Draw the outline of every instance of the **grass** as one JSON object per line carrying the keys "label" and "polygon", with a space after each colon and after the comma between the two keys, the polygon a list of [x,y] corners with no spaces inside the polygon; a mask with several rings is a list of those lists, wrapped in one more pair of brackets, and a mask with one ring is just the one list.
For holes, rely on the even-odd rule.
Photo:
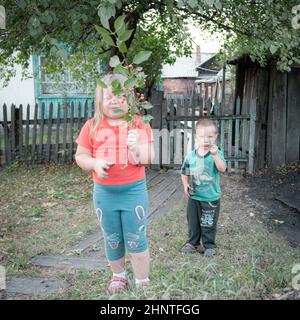
{"label": "grass", "polygon": [[[222,208],[222,213],[220,218],[217,242],[218,246],[218,256],[211,259],[202,257],[198,254],[186,255],[180,253],[180,249],[186,239],[185,199],[180,200],[176,209],[168,214],[163,216],[149,227],[149,237],[151,253],[151,286],[144,292],[139,292],[131,282],[130,290],[125,293],[111,296],[107,294],[106,288],[110,278],[110,272],[92,272],[81,271],[73,275],[60,275],[73,284],[68,290],[55,298],[74,299],[181,299],[257,299],[271,298],[273,293],[291,290],[291,283],[294,276],[291,272],[293,265],[300,262],[300,254],[298,248],[293,248],[283,239],[269,232],[264,224],[257,218],[258,214],[253,207],[253,203],[245,201],[242,195],[244,191],[238,182],[239,178],[235,177],[226,177],[224,188],[227,193],[223,195]],[[127,269],[132,282],[133,277],[129,263]],[[234,195],[236,201],[230,201]]]}
{"label": "grass", "polygon": [[186,222],[186,198],[179,199],[175,209],[149,225],[148,232],[151,254],[151,286],[142,292],[135,288],[130,263],[126,265],[130,281],[130,289],[124,293],[110,296],[106,291],[111,275],[109,268],[103,271],[91,271],[81,270],[70,272],[52,270],[31,266],[28,262],[32,255],[43,253],[61,254],[65,249],[67,244],[74,243],[88,233],[98,229],[96,217],[90,208],[91,203],[91,178],[73,165],[65,166],[40,166],[28,169],[22,166],[11,169],[0,169],[1,189],[1,222],[2,238],[0,244],[4,263],[8,265],[10,275],[48,276],[52,279],[63,279],[69,283],[69,288],[43,298],[50,299],[231,299],[258,299],[271,297],[275,293],[291,290],[293,274],[291,270],[296,263],[300,263],[300,255],[299,248],[293,248],[275,233],[270,232],[260,218],[262,206],[257,207],[250,199],[245,197],[248,193],[239,175],[223,177],[223,194],[217,238],[218,256],[213,258],[205,258],[198,254],[183,255],[179,250],[186,240],[187,227]]}
{"label": "grass", "polygon": [[96,217],[93,210],[91,200],[92,193],[91,186],[92,186],[89,174],[84,173],[75,165],[39,165],[27,167],[16,162],[9,167],[0,169],[0,192],[1,196],[0,203],[1,208],[0,215],[0,264],[5,265],[9,272],[14,274],[18,271],[22,272],[25,268],[30,268],[29,262],[32,257],[38,254],[62,254],[69,245],[74,244],[87,234],[97,230]]}

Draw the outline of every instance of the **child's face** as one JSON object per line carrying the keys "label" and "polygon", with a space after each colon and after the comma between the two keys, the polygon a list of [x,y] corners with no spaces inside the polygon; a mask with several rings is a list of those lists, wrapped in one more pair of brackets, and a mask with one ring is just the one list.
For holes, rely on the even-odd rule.
{"label": "child's face", "polygon": [[212,145],[216,142],[218,135],[214,126],[209,126],[205,127],[200,127],[196,129],[195,139],[197,143],[198,146],[203,149],[210,149]]}
{"label": "child's face", "polygon": [[[123,117],[124,114],[128,112],[128,105],[126,99],[122,96],[118,96],[114,95],[111,88],[105,88],[107,89],[103,89],[103,102],[102,107],[103,105],[103,111],[104,115],[108,118],[114,118],[114,119]],[[123,113],[120,113],[119,109],[123,111]]]}

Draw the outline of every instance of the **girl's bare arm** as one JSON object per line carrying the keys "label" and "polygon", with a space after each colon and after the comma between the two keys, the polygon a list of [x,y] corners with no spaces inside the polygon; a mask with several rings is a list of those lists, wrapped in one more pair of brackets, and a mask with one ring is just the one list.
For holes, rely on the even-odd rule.
{"label": "girl's bare arm", "polygon": [[89,149],[79,145],[78,144],[75,156],[75,160],[78,166],[82,169],[86,171],[89,171],[94,170],[95,161],[96,159],[92,157],[92,151]]}

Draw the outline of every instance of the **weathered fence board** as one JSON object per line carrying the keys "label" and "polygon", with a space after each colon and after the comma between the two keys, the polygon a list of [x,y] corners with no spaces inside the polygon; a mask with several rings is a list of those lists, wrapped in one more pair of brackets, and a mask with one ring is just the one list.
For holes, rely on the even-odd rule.
{"label": "weathered fence board", "polygon": [[[81,109],[85,115],[78,118],[74,118],[75,108],[73,103],[68,110],[66,105],[62,106],[58,104],[54,112],[54,105],[50,103],[47,110],[47,115],[45,112],[45,104],[40,105],[36,104],[34,108],[33,120],[30,116],[30,104],[23,108],[23,104],[18,107],[13,105],[8,109],[4,104],[0,110],[3,119],[0,123],[0,165],[9,164],[16,160],[23,161],[26,163],[46,163],[52,161],[57,163],[62,162],[72,161],[75,150],[75,145],[74,140],[79,131],[89,115],[87,103],[83,111],[79,105],[79,115],[81,115]],[[11,120],[8,121],[7,113],[9,109]]]}
{"label": "weathered fence board", "polygon": [[25,130],[25,162],[28,163],[29,153],[29,132],[30,128],[29,128],[30,110],[30,106],[28,103],[26,111]]}
{"label": "weathered fence board", "polygon": [[287,126],[286,149],[286,161],[288,162],[295,161],[299,159],[299,151],[300,131],[299,120],[300,102],[299,104],[300,98],[300,74],[294,67],[288,76],[288,101]]}

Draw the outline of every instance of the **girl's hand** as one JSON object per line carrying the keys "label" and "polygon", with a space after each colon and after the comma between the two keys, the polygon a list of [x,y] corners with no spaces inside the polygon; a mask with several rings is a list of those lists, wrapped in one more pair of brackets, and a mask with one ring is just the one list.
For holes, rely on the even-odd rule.
{"label": "girl's hand", "polygon": [[210,150],[210,152],[213,156],[217,154],[218,150],[218,146],[214,144],[212,144]]}
{"label": "girl's hand", "polygon": [[95,159],[94,166],[94,170],[99,177],[103,179],[107,179],[108,178],[108,174],[107,171],[110,167],[114,165],[114,163],[109,162],[105,160],[99,159]]}
{"label": "girl's hand", "polygon": [[139,142],[139,134],[137,130],[129,130],[127,140],[128,149],[131,151],[137,151]]}
{"label": "girl's hand", "polygon": [[190,193],[195,191],[194,190],[189,184],[185,185],[184,186],[184,194],[189,197],[190,197]]}

